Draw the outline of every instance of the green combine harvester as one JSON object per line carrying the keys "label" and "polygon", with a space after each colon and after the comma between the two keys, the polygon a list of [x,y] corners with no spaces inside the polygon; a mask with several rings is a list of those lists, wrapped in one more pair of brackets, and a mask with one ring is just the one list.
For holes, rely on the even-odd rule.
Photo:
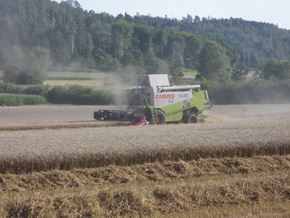
{"label": "green combine harvester", "polygon": [[126,110],[100,110],[94,112],[94,118],[98,120],[131,121],[137,125],[147,125],[148,123],[162,125],[162,124],[183,122],[188,123],[197,123],[204,109],[211,109],[212,105],[211,104],[206,90],[200,90],[200,85],[178,85],[170,86],[169,80],[167,74],[151,74],[144,76],[140,76],[138,79],[138,86],[133,88],[128,88],[126,89],[128,100],[128,106]]}

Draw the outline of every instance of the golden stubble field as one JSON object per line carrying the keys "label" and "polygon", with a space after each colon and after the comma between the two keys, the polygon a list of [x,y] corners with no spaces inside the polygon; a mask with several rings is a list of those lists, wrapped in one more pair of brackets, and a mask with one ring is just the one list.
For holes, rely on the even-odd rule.
{"label": "golden stubble field", "polygon": [[[217,106],[214,111],[209,112],[205,123],[199,123],[195,125],[177,124],[172,125],[136,127],[130,126],[99,127],[82,125],[81,123],[93,125],[100,124],[80,115],[76,116],[76,108],[65,108],[67,119],[62,113],[63,108],[47,109],[24,109],[27,116],[22,120],[16,116],[18,108],[9,112],[4,107],[3,113],[12,115],[21,122],[20,128],[13,129],[16,125],[3,125],[0,134],[0,171],[0,217],[90,217],[141,216],[160,217],[165,216],[178,217],[238,217],[289,217],[290,191],[289,169],[290,165],[290,125],[289,106],[285,105],[273,110],[273,105],[265,106],[235,106]],[[59,120],[47,122],[45,114],[48,116],[58,111]],[[78,108],[83,112],[94,108]],[[44,124],[39,120],[43,116]],[[28,126],[34,126],[33,130]]]}

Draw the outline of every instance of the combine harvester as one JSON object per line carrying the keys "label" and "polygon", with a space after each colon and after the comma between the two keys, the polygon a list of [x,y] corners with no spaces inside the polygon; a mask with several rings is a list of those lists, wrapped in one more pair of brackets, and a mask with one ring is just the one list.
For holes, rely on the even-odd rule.
{"label": "combine harvester", "polygon": [[158,124],[159,125],[169,123],[177,123],[182,121],[186,123],[197,123],[201,116],[203,109],[211,109],[212,105],[211,104],[206,90],[200,90],[200,85],[178,85],[170,86],[169,80],[167,74],[151,74],[144,76],[140,76],[138,79],[138,87],[130,88],[125,89],[128,97],[128,106],[126,110],[100,110],[94,112],[94,119],[109,121],[131,121],[136,125]]}

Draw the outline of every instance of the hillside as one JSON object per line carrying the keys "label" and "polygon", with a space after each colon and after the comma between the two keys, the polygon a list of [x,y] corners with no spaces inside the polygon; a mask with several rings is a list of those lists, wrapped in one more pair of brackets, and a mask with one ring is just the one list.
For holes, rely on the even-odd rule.
{"label": "hillside", "polygon": [[176,64],[188,69],[198,69],[200,64],[200,52],[207,41],[216,40],[215,38],[222,38],[226,41],[219,40],[219,44],[225,49],[233,67],[240,63],[244,62],[250,67],[255,67],[257,59],[264,65],[269,59],[290,60],[290,30],[281,29],[276,25],[251,21],[246,21],[240,18],[221,19],[192,17],[189,15],[181,20],[166,18],[138,15],[121,14],[115,17],[106,13],[96,13],[92,11],[85,11],[77,1],[64,1],[60,3],[48,0],[25,0],[21,1],[15,0],[8,1],[0,0],[0,70],[9,65],[23,65],[26,61],[24,56],[30,52],[34,46],[44,47],[50,51],[52,62],[52,69],[69,70],[96,69],[104,71],[130,71],[134,66],[134,72],[141,73],[150,73],[168,72],[176,70]]}
{"label": "hillside", "polygon": [[240,61],[245,61],[246,65],[254,67],[257,59],[264,63],[269,59],[286,60],[290,60],[290,30],[282,29],[273,24],[244,20],[241,18],[219,19],[211,18],[200,18],[197,16],[194,18],[189,15],[185,18],[185,16],[181,21],[177,20],[172,20],[165,18],[155,18],[147,16],[143,16],[143,19],[147,21],[149,25],[155,26],[157,22],[162,28],[173,26],[176,26],[182,31],[188,32],[193,34],[205,36],[209,38],[214,38],[218,37],[223,38],[230,44],[236,48],[240,56]]}

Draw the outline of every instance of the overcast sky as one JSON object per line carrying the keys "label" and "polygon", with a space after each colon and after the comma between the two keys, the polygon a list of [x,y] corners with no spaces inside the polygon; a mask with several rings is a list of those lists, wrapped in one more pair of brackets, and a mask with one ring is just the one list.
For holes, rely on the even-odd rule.
{"label": "overcast sky", "polygon": [[[187,16],[188,14],[193,17],[197,16],[201,17],[224,18],[241,18],[245,20],[263,22],[276,24],[281,28],[285,28],[290,30],[290,0],[78,0],[83,9],[88,10],[94,10],[96,13],[105,12],[115,16],[120,13],[125,14],[125,12],[132,16],[136,15],[136,13],[143,15],[147,15],[165,17],[166,14],[170,18],[175,18],[180,19]],[[61,2],[61,0],[56,0],[57,2]]]}

